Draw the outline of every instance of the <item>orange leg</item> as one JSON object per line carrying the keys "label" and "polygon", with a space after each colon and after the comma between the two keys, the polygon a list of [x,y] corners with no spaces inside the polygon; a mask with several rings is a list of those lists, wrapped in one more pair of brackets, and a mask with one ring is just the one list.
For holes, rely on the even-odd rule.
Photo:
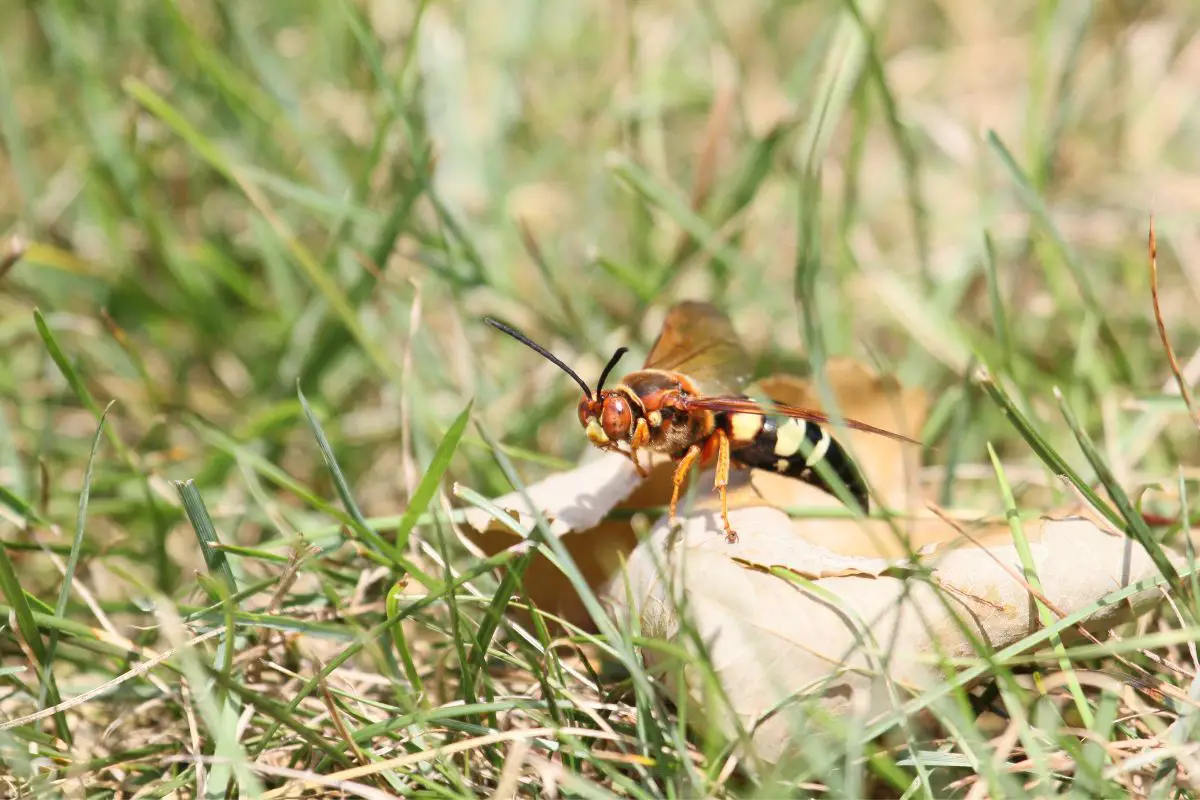
{"label": "orange leg", "polygon": [[693,444],[686,452],[679,462],[673,477],[673,491],[669,507],[669,523],[672,527],[675,523],[678,500],[682,484],[686,476],[701,453],[701,446]]}
{"label": "orange leg", "polygon": [[644,418],[639,418],[633,434],[630,441],[630,448],[629,457],[633,462],[641,478],[648,477],[650,471],[642,467],[638,458],[638,450],[650,441],[650,434],[648,424]]}
{"label": "orange leg", "polygon": [[715,473],[714,487],[720,496],[721,504],[721,513],[727,542],[734,543],[738,541],[738,536],[731,526],[728,515],[728,502],[727,489],[730,472],[730,443],[728,437],[723,430],[718,430],[714,433],[718,441],[718,449]]}

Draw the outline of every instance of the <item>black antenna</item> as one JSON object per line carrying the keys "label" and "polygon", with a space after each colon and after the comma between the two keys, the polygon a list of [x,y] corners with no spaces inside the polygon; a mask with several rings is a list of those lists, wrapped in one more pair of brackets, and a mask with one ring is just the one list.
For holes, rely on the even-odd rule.
{"label": "black antenna", "polygon": [[558,358],[543,347],[539,345],[515,329],[490,317],[485,317],[484,321],[493,327],[507,334],[532,349],[557,366],[574,379],[582,389],[585,395],[590,399],[594,398],[592,391],[579,375]]}
{"label": "black antenna", "polygon": [[623,346],[617,349],[603,370],[598,381],[596,389],[597,395],[601,391],[606,380],[610,373],[622,357],[629,349]]}

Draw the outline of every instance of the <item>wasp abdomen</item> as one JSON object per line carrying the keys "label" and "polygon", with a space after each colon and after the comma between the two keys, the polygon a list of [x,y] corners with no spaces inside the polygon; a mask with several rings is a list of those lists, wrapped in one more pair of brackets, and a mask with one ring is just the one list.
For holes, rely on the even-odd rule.
{"label": "wasp abdomen", "polygon": [[840,479],[866,512],[869,508],[866,485],[857,467],[846,451],[824,426],[801,419],[732,412],[723,416],[719,423],[731,439],[733,458],[749,467],[767,470],[814,485],[831,494],[836,494],[815,466],[823,461],[831,472]]}

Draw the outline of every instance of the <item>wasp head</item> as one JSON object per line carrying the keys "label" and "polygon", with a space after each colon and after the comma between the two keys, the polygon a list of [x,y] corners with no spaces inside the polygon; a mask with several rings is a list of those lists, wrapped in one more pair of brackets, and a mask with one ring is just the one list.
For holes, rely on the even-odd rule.
{"label": "wasp head", "polygon": [[635,426],[635,407],[621,389],[599,390],[594,397],[581,398],[577,410],[580,422],[585,429],[589,442],[598,447],[609,447],[618,442],[630,440]]}

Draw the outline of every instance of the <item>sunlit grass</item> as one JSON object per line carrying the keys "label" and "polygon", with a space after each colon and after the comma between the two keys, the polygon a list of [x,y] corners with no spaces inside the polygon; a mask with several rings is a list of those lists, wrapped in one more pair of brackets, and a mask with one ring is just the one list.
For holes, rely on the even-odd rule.
{"label": "sunlit grass", "polygon": [[[1042,607],[1044,628],[1023,642],[947,672],[956,676],[877,721],[815,720],[798,758],[765,775],[748,769],[743,739],[696,729],[636,646],[661,647],[698,675],[707,667],[608,618],[561,544],[535,527],[525,548],[479,559],[454,535],[460,512],[575,462],[588,445],[574,422],[574,385],[479,322],[488,313],[511,320],[588,375],[621,343],[643,355],[671,301],[698,296],[721,300],[765,373],[783,367],[821,372],[827,358],[848,355],[929,392],[930,475],[943,504],[1016,519],[1081,503],[1157,557],[1191,549],[1180,525],[1147,525],[1145,514],[1187,518],[1200,448],[1154,325],[1145,242],[1151,210],[1157,227],[1161,310],[1185,380],[1198,379],[1193,114],[1199,20],[1189,4],[952,4],[400,3],[249,4],[138,0],[121,4],[13,3],[0,10],[0,767],[7,791],[223,794],[359,768],[352,790],[473,798],[493,791],[597,797],[778,796],[781,781],[813,795],[964,796],[981,780],[993,796],[1045,793],[1191,795],[1196,656],[1185,635],[1196,618],[1195,571],[1166,569],[1163,609],[1089,651],[1057,638],[1089,612],[1132,596],[1130,586],[1064,618]],[[536,546],[574,580],[598,632],[579,630],[527,610],[526,571]],[[1112,675],[1144,705],[1079,675]]]}

